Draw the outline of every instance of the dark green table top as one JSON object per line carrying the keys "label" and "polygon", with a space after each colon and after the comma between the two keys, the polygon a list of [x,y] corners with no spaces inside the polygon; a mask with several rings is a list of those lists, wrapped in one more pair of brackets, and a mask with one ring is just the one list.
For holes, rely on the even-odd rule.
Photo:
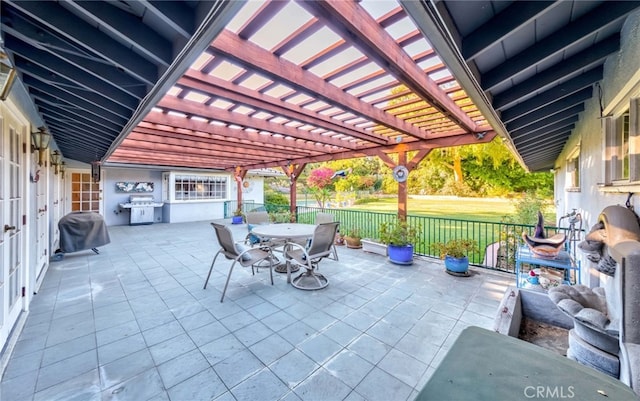
{"label": "dark green table top", "polygon": [[631,388],[619,381],[588,367],[545,349],[518,339],[477,327],[468,327],[460,335],[415,400],[450,401],[513,401],[524,400],[626,401],[638,400]]}

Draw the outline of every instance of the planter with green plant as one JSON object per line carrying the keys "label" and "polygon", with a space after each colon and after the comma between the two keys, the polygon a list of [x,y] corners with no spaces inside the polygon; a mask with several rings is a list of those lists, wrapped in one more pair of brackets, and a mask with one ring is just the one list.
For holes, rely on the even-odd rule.
{"label": "planter with green plant", "polygon": [[243,214],[242,209],[243,208],[239,207],[234,211],[232,218],[232,224],[242,224],[243,222],[244,217]]}
{"label": "planter with green plant", "polygon": [[468,276],[469,259],[467,255],[471,252],[476,252],[478,248],[477,241],[468,239],[452,239],[445,242],[437,242],[431,244],[431,248],[439,254],[440,258],[444,260],[446,271],[452,275],[463,276]]}
{"label": "planter with green plant", "polygon": [[379,231],[379,235],[381,242],[387,245],[387,252],[389,260],[393,263],[407,265],[413,263],[413,249],[418,240],[419,227],[412,227],[405,221],[399,218],[395,221],[391,222],[383,222],[380,226]]}
{"label": "planter with green plant", "polygon": [[361,237],[359,229],[354,227],[348,227],[345,231],[344,239],[347,246],[349,248],[357,249],[362,248]]}

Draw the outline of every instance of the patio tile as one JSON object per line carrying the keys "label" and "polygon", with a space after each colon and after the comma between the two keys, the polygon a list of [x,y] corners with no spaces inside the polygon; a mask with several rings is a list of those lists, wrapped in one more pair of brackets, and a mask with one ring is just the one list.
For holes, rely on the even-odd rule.
{"label": "patio tile", "polygon": [[408,332],[395,346],[395,349],[403,352],[408,355],[410,355],[419,361],[427,365],[431,362],[440,348],[439,346],[435,345],[428,341],[426,341],[424,337],[416,336]]}
{"label": "patio tile", "polygon": [[337,378],[329,373],[325,369],[321,368],[316,371],[308,378],[295,388],[294,391],[302,400],[307,401],[343,400],[351,391],[349,387]]}
{"label": "patio tile", "polygon": [[154,363],[150,353],[147,349],[143,349],[143,350],[136,352],[107,364],[100,367],[100,376],[102,389],[109,388],[127,380],[132,377],[150,369],[154,367]]}
{"label": "patio tile", "polygon": [[239,312],[221,319],[220,321],[229,331],[233,332],[242,328],[257,321],[256,317],[247,311],[241,310]]}
{"label": "patio tile", "polygon": [[97,360],[97,356],[95,351],[91,350],[66,359],[56,363],[47,366],[40,369],[37,382],[36,391],[40,391],[59,383],[72,379],[77,376],[96,369],[98,367]]}
{"label": "patio tile", "polygon": [[361,334],[362,332],[345,323],[339,321],[323,331],[323,334],[342,346],[345,347]]}
{"label": "patio tile", "polygon": [[197,348],[187,353],[181,355],[162,364],[157,367],[159,373],[162,378],[165,388],[169,388],[197,374],[210,367],[210,365]]}
{"label": "patio tile", "polygon": [[355,388],[369,372],[373,369],[374,365],[357,355],[356,353],[349,350],[343,350],[324,365],[324,368],[331,374],[352,388]]}
{"label": "patio tile", "polygon": [[212,368],[209,368],[174,386],[168,390],[169,397],[173,400],[208,401],[212,399],[216,399],[227,391],[227,388]]}
{"label": "patio tile", "polygon": [[411,387],[415,387],[423,374],[427,370],[428,365],[398,350],[392,349],[378,364],[377,366],[396,378],[402,381]]}
{"label": "patio tile", "polygon": [[281,310],[261,320],[261,322],[272,330],[277,332],[290,325],[298,321],[294,317],[284,311]]}
{"label": "patio tile", "polygon": [[291,351],[294,347],[282,337],[277,334],[273,334],[268,337],[253,345],[249,348],[253,354],[259,358],[265,365],[268,365]]}
{"label": "patio tile", "polygon": [[351,314],[345,317],[342,321],[361,331],[365,331],[376,323],[379,319],[368,314],[362,311],[356,311]]}
{"label": "patio tile", "polygon": [[155,368],[151,368],[129,379],[103,391],[102,396],[102,401],[136,401],[141,400],[154,401],[164,401],[168,399],[164,389],[162,381],[158,372]]}
{"label": "patio tile", "polygon": [[366,334],[363,334],[348,346],[347,348],[366,360],[373,364],[377,364],[389,351],[391,347]]}
{"label": "patio tile", "polygon": [[189,331],[189,335],[196,345],[200,346],[210,342],[228,334],[229,332],[220,322],[216,321],[200,328]]}
{"label": "patio tile", "polygon": [[256,374],[252,376],[235,387],[231,389],[231,392],[237,401],[274,400],[278,400],[289,391],[288,387],[276,376],[269,370],[265,368]]}
{"label": "patio tile", "polygon": [[268,302],[264,302],[246,309],[247,311],[257,319],[261,320],[274,313],[279,312],[277,311],[281,310],[274,305]]}
{"label": "patio tile", "polygon": [[299,344],[297,347],[299,349],[317,363],[322,364],[342,349],[342,346],[323,334],[318,334]]}
{"label": "patio tile", "polygon": [[248,347],[252,345],[273,334],[273,331],[263,324],[258,321],[235,331],[233,334],[238,338],[238,340]]}
{"label": "patio tile", "polygon": [[176,320],[174,315],[169,311],[168,310],[158,313],[143,313],[136,315],[136,318],[139,326],[142,331],[146,331],[159,326],[163,326]]}
{"label": "patio tile", "polygon": [[290,343],[295,346],[308,339],[308,338],[316,333],[316,330],[304,323],[300,321],[296,321],[296,322],[286,327],[277,333],[284,338]]}
{"label": "patio tile", "polygon": [[314,371],[318,369],[320,365],[316,364],[313,360],[298,350],[295,349],[278,360],[271,365],[270,368],[279,378],[291,388],[294,388]]}
{"label": "patio tile", "polygon": [[207,310],[201,310],[201,311],[191,315],[179,319],[180,323],[186,331],[196,329],[216,321],[212,314]]}
{"label": "patio tile", "polygon": [[141,333],[136,334],[111,343],[102,346],[98,348],[98,359],[100,365],[104,365],[131,354],[147,348],[147,346]]}
{"label": "patio tile", "polygon": [[405,400],[410,395],[412,388],[408,385],[378,368],[375,367],[363,380],[356,388],[355,390],[367,400],[372,401]]}
{"label": "patio tile", "polygon": [[406,333],[408,328],[404,328],[388,322],[381,320],[373,325],[373,326],[366,331],[367,334],[391,346],[395,345]]}
{"label": "patio tile", "polygon": [[[201,289],[212,257],[209,250],[210,228],[208,222],[195,223],[130,227],[110,227],[112,242],[101,254],[70,257],[51,266],[36,299],[0,386],[2,400],[140,400],[155,401],[263,399],[294,401],[323,398],[328,400],[373,401],[378,399],[411,400],[424,385],[464,327],[473,324],[487,324],[512,277],[482,272],[461,280],[442,273],[442,265],[418,258],[411,268],[392,266],[382,257],[339,248],[340,262],[329,262],[321,269],[332,279],[325,291],[301,292],[286,284],[284,275],[274,275],[275,285],[268,284],[268,272],[262,269],[257,278],[246,272],[234,275],[223,304],[219,300],[229,264],[221,263],[214,270],[209,288]],[[147,239],[142,246],[130,238],[140,239],[141,232]],[[244,237],[247,227],[233,227]]]}
{"label": "patio tile", "polygon": [[34,395],[33,401],[101,401],[100,384],[98,370],[95,369],[83,374],[75,376],[71,379],[37,392]]}
{"label": "patio tile", "polygon": [[9,379],[23,375],[28,372],[37,371],[40,367],[44,351],[40,350],[25,355],[15,356],[10,359],[3,376]]}
{"label": "patio tile", "polygon": [[222,337],[199,347],[200,350],[212,366],[232,356],[238,352],[245,349],[245,346],[231,334]]}
{"label": "patio tile", "polygon": [[145,340],[148,346],[152,346],[168,339],[185,333],[184,329],[181,326],[178,321],[172,321],[167,323],[142,332]]}
{"label": "patio tile", "polygon": [[185,333],[148,348],[156,365],[159,365],[196,348],[196,346],[189,336]]}
{"label": "patio tile", "polygon": [[37,369],[17,377],[10,378],[5,376],[0,384],[0,400],[32,400],[35,389],[37,378]]}
{"label": "patio tile", "polygon": [[236,353],[215,365],[214,369],[228,388],[234,387],[246,379],[265,367],[265,365],[248,350],[243,350]]}
{"label": "patio tile", "polygon": [[336,322],[336,318],[335,318],[321,310],[318,310],[301,319],[301,321],[318,331],[320,331],[327,327]]}
{"label": "patio tile", "polygon": [[120,325],[102,330],[96,332],[97,345],[100,346],[140,333],[140,329],[135,320]]}

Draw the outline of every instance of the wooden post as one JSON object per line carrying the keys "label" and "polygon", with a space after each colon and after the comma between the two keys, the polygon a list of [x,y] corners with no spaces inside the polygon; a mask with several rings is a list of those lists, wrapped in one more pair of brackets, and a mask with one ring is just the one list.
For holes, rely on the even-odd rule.
{"label": "wooden post", "polygon": [[242,188],[243,180],[246,176],[247,170],[245,170],[240,167],[236,167],[234,173],[234,177],[236,181],[237,185],[237,195],[236,193],[237,201],[237,208],[242,208],[243,198]]}
{"label": "wooden post", "polygon": [[291,219],[293,223],[296,215],[297,199],[297,195],[296,186],[297,180],[299,176],[304,169],[307,163],[303,163],[298,165],[290,164],[286,166],[282,166],[285,173],[289,178],[290,182],[290,207]]}
{"label": "wooden post", "polygon": [[[402,182],[398,182],[398,216],[402,221],[406,221],[407,217],[407,180]],[[406,166],[407,160],[407,155],[405,150],[401,150],[398,154],[398,166]]]}

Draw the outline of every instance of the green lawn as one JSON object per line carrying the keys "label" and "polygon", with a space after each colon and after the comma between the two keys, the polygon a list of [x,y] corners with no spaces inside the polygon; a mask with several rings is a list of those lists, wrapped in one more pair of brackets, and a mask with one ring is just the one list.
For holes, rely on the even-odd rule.
{"label": "green lawn", "polygon": [[[412,215],[420,215],[434,217],[493,222],[500,222],[503,216],[515,213],[514,200],[493,198],[468,198],[425,196],[416,197],[410,196],[408,200],[408,213]],[[367,211],[377,211],[395,213],[397,209],[397,198],[385,198],[374,202],[359,205],[355,205],[349,209]],[[545,216],[552,225],[555,219],[553,214],[550,215],[545,212]]]}

